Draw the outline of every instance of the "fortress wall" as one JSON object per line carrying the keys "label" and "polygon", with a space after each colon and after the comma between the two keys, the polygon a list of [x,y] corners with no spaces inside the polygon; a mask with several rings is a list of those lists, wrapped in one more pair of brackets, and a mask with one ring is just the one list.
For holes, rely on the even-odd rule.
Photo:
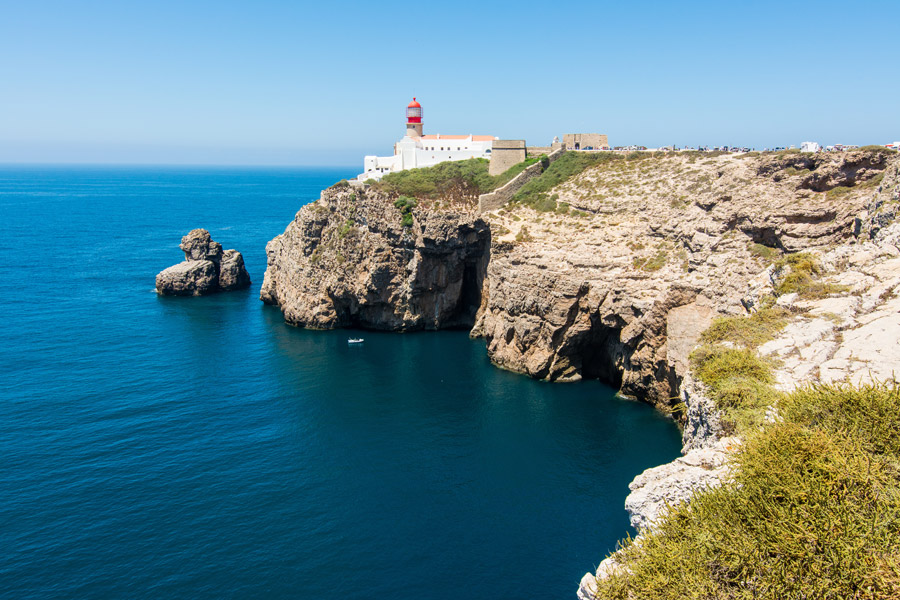
{"label": "fortress wall", "polygon": [[526,148],[527,157],[538,157],[543,154],[549,155],[554,150],[549,146],[530,146]]}
{"label": "fortress wall", "polygon": [[524,140],[494,140],[492,144],[492,149],[489,170],[489,174],[493,176],[501,174],[511,167],[524,161],[526,157],[526,148]]}

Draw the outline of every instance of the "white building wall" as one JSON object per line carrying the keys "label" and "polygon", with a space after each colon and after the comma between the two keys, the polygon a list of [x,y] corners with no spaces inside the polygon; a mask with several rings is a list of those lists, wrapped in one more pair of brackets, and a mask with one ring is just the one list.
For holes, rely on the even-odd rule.
{"label": "white building wall", "polygon": [[394,146],[395,155],[390,157],[367,156],[364,160],[364,172],[356,178],[360,181],[371,179],[379,180],[386,173],[415,168],[431,166],[447,161],[456,161],[474,158],[490,158],[493,140],[473,140],[471,135],[463,139],[428,139],[422,138],[416,139],[406,136]]}

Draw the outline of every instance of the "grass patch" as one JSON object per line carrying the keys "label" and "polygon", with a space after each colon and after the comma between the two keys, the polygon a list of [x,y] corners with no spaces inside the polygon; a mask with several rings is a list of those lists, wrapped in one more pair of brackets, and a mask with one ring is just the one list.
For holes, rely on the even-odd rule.
{"label": "grass patch", "polygon": [[770,307],[758,310],[747,317],[741,316],[721,317],[714,320],[710,327],[701,334],[701,342],[709,344],[724,342],[729,342],[745,348],[754,348],[774,338],[777,333],[787,324],[790,312],[779,307]]}
{"label": "grass patch", "polygon": [[528,230],[527,227],[523,225],[516,234],[515,239],[516,242],[519,243],[531,241],[533,239]]}
{"label": "grass patch", "polygon": [[752,256],[766,263],[774,262],[780,256],[780,252],[776,249],[757,243],[751,243],[748,248]]}
{"label": "grass patch", "polygon": [[787,176],[799,176],[806,175],[812,172],[811,169],[805,168],[807,169],[797,169],[794,167],[790,167],[783,170],[783,173]]}
{"label": "grass patch", "polygon": [[635,268],[650,272],[654,272],[659,270],[668,262],[668,251],[664,249],[659,249],[654,255],[647,257],[635,257],[632,262],[632,266]]}
{"label": "grass patch", "polygon": [[830,201],[835,201],[839,200],[849,194],[853,189],[853,187],[847,186],[836,186],[827,192],[827,199]]}
{"label": "grass patch", "polygon": [[[598,164],[624,160],[619,154],[604,152],[596,153],[566,152],[551,164],[547,164],[543,173],[525,184],[512,198],[513,202],[530,206],[540,205],[549,206],[549,193],[552,189],[579,174],[589,167]],[[546,210],[554,210],[555,207]]]}
{"label": "grass patch", "polygon": [[897,153],[897,150],[892,149],[877,145],[866,145],[859,148],[858,150],[861,151],[873,152],[878,153],[892,155]]}
{"label": "grass patch", "polygon": [[780,295],[796,293],[803,299],[821,299],[835,293],[846,292],[849,288],[843,285],[839,285],[822,282],[818,278],[822,272],[821,267],[817,260],[812,254],[805,252],[786,255],[775,263],[776,270],[780,272],[787,271],[776,287],[776,293]]}
{"label": "grass patch", "polygon": [[448,200],[452,202],[473,202],[482,194],[490,192],[506,184],[532,164],[549,162],[546,156],[528,158],[524,161],[513,166],[503,173],[496,176],[489,175],[489,160],[481,158],[474,158],[461,161],[447,161],[434,166],[406,170],[387,174],[379,182],[370,183],[372,188],[394,198],[404,196],[425,200]]}
{"label": "grass patch", "polygon": [[804,388],[789,395],[779,405],[779,410],[785,420],[824,430],[830,434],[855,439],[868,452],[900,459],[900,389],[895,385],[872,384],[857,388],[846,385],[829,386],[821,385]]}

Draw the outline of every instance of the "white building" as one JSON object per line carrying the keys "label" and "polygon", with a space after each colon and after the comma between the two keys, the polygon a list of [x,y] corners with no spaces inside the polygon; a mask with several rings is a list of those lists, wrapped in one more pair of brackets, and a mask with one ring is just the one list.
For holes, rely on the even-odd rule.
{"label": "white building", "polygon": [[822,149],[819,144],[815,142],[801,142],[801,152],[809,152],[813,153],[818,152]]}
{"label": "white building", "polygon": [[420,167],[432,166],[442,162],[463,160],[471,158],[481,158],[490,159],[494,136],[476,135],[423,135],[422,110],[421,106],[415,99],[406,107],[407,125],[406,135],[394,145],[394,155],[385,157],[373,156],[364,156],[364,172],[357,177],[360,182],[370,179],[379,180],[385,174]]}

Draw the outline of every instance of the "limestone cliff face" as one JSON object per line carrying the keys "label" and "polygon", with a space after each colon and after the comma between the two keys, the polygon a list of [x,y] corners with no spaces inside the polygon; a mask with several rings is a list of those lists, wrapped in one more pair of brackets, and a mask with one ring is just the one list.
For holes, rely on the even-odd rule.
{"label": "limestone cliff face", "polygon": [[485,336],[490,357],[498,365],[542,379],[563,381],[595,376],[621,387],[622,392],[663,406],[677,402],[680,380],[685,373],[687,355],[715,314],[745,312],[749,282],[764,269],[763,254],[777,249],[792,251],[829,246],[857,238],[861,231],[860,215],[870,201],[886,168],[898,160],[879,153],[859,152],[836,155],[738,156],[674,156],[612,161],[593,167],[554,190],[568,210],[540,213],[524,207],[504,209],[488,215],[494,228],[507,233],[495,239],[481,308],[473,334]]}
{"label": "limestone cliff face", "polygon": [[[896,177],[897,156],[862,151],[828,155],[671,155],[602,162],[554,189],[564,210],[546,213],[514,205],[479,216],[471,209],[438,210],[422,206],[412,209],[412,223],[404,225],[402,209],[370,189],[335,186],[300,211],[285,232],[267,245],[268,266],[261,292],[262,301],[280,306],[289,324],[317,328],[354,326],[398,331],[472,326],[472,335],[485,337],[490,360],[501,367],[556,382],[598,377],[620,388],[623,393],[663,406],[677,403],[690,349],[716,314],[743,312],[755,302],[749,287],[765,268],[765,252],[828,247],[856,239],[885,220],[888,209],[871,203],[882,177]],[[716,428],[700,409],[689,416],[697,431]]]}
{"label": "limestone cliff face", "polygon": [[324,191],[318,201],[303,207],[286,230],[267,245],[268,264],[261,292],[262,301],[280,307],[288,324],[313,328],[355,327],[402,331],[472,326],[478,305],[489,256],[491,233],[487,223],[470,212],[440,212],[424,208],[414,208],[411,227],[403,224],[403,213],[387,198],[365,190],[337,186]]}
{"label": "limestone cliff face", "polygon": [[[883,163],[865,156],[849,155],[848,160],[824,162],[825,171],[832,180],[847,182],[835,173],[871,168],[873,163],[883,167],[856,191],[843,190],[831,201],[835,213],[847,207],[850,193],[849,205],[858,209],[860,201],[867,202],[853,221],[853,234],[819,247],[809,245],[824,269],[820,278],[835,291],[823,298],[799,299],[795,293],[779,296],[777,305],[790,309],[790,322],[775,338],[758,348],[758,354],[774,358],[776,387],[785,392],[806,384],[847,382],[854,384],[897,381],[900,365],[900,223],[896,218],[900,209],[900,161],[895,157]],[[625,502],[633,526],[639,530],[638,540],[665,513],[666,507],[689,500],[698,489],[721,484],[729,475],[729,456],[741,440],[724,437],[719,415],[701,383],[695,380],[685,366],[679,395],[686,408],[683,441],[683,456],[670,463],[646,470],[629,485],[631,492]],[[602,561],[596,572],[583,575],[576,596],[582,600],[600,600],[596,583],[621,568],[615,553]],[[770,266],[750,280],[741,304],[752,307],[762,295],[772,295],[780,274]],[[673,354],[673,335],[677,338],[681,308],[669,312],[668,336],[670,362]],[[799,173],[802,182],[823,181],[808,174]],[[777,419],[777,407],[770,407],[766,419]]]}

